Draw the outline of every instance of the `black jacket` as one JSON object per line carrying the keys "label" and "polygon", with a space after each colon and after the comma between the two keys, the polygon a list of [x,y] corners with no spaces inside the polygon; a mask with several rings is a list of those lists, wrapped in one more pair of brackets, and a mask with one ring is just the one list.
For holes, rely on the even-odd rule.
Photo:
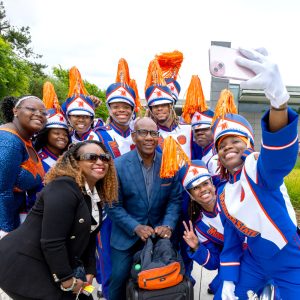
{"label": "black jacket", "polygon": [[[16,230],[10,233],[0,241],[0,287],[11,292],[36,299],[74,299],[71,293],[62,292],[59,287],[61,281],[72,277],[74,268],[78,265],[79,260],[83,262],[87,274],[96,274],[95,253],[96,236],[99,228],[90,234],[91,223],[96,221],[91,217],[91,201],[89,196],[83,194],[72,177],[60,177],[49,184],[42,190],[35,205],[23,224]],[[102,209],[99,203],[99,212]]]}

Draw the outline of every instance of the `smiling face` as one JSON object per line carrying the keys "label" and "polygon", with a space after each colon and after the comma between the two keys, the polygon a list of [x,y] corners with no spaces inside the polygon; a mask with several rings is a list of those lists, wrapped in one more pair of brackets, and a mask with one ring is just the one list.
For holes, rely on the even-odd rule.
{"label": "smiling face", "polygon": [[221,164],[232,174],[233,174],[243,165],[243,161],[241,158],[243,154],[243,153],[247,147],[246,143],[236,136],[230,136],[226,137],[219,143],[218,148],[218,154]]}
{"label": "smiling face", "polygon": [[142,118],[136,122],[134,130],[136,131],[132,134],[133,143],[134,142],[135,143],[138,150],[141,156],[150,156],[154,155],[155,149],[156,148],[158,144],[158,140],[159,136],[155,137],[153,137],[148,131],[148,133],[145,137],[140,135],[140,130],[152,131],[156,131],[156,133],[158,129],[157,126],[154,122],[154,121],[149,118]]}
{"label": "smiling face", "polygon": [[93,121],[93,119],[91,116],[85,115],[70,115],[69,114],[68,119],[73,129],[75,130],[77,134],[81,135],[87,132],[90,128]]}
{"label": "smiling face", "polygon": [[35,98],[29,98],[24,100],[15,108],[13,110],[15,117],[14,119],[22,128],[24,130],[30,134],[33,134],[43,129],[46,124],[47,120],[47,112],[44,104],[42,101]]}
{"label": "smiling face", "polygon": [[211,179],[207,179],[198,185],[189,190],[189,192],[192,196],[193,200],[195,201],[202,206],[205,210],[210,211],[209,207],[213,207],[216,200],[215,189],[214,185],[212,184]]}
{"label": "smiling face", "polygon": [[[78,164],[90,188],[94,186],[98,180],[103,179],[107,173],[109,168],[109,163],[98,159],[96,161],[86,160],[82,160],[78,161]],[[87,144],[81,147],[78,151],[78,155],[86,154],[87,153],[91,153],[99,155],[102,154],[106,154],[103,150],[99,145],[91,143],[92,144]]]}
{"label": "smiling face", "polygon": [[132,106],[129,105],[129,104],[122,102],[114,102],[109,105],[110,107],[110,111],[111,115],[119,124],[124,125],[128,124],[129,121],[131,117],[133,110]]}
{"label": "smiling face", "polygon": [[[47,147],[51,150],[53,148],[59,152],[60,152],[65,149],[68,143],[69,139],[67,130],[62,128],[51,128],[48,133],[48,137],[47,142],[48,140]],[[51,152],[55,153],[54,151]]]}
{"label": "smiling face", "polygon": [[201,147],[203,148],[207,146],[211,143],[213,142],[213,135],[212,131],[210,127],[206,128],[195,129],[194,132],[193,130],[194,134],[195,142]]}
{"label": "smiling face", "polygon": [[166,103],[166,104],[155,105],[151,106],[151,111],[154,117],[157,121],[158,123],[162,124],[166,122],[170,118],[171,110],[171,104]]}

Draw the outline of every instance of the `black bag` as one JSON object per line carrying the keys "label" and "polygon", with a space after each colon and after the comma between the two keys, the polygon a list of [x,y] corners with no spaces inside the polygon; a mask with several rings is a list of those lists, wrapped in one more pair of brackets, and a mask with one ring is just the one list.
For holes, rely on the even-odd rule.
{"label": "black bag", "polygon": [[139,287],[152,290],[155,289],[167,288],[175,285],[182,281],[185,272],[184,265],[181,255],[176,251],[171,242],[170,239],[164,239],[154,236],[148,238],[144,248],[136,253],[133,258],[133,265],[131,271],[131,278],[136,282],[138,282]]}
{"label": "black bag", "polygon": [[158,290],[148,290],[140,289],[136,283],[131,279],[127,282],[126,291],[126,299],[129,300],[193,300],[194,298],[193,285],[188,278],[184,276],[183,281],[176,285],[171,287]]}

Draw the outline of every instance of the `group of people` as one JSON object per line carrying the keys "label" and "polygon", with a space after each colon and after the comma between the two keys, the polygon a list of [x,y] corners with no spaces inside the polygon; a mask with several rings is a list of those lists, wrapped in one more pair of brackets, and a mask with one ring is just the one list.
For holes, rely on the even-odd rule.
{"label": "group of people", "polygon": [[[60,107],[52,83],[44,83],[43,100],[33,96],[25,96],[18,99],[7,97],[1,103],[2,113],[6,123],[0,127],[0,287],[11,299],[77,299],[92,298],[85,290],[95,277],[101,288],[98,295],[110,300],[126,299],[126,283],[129,278],[134,254],[142,248],[152,234],[171,240],[184,259],[187,275],[194,282],[200,279],[191,276],[193,261],[210,270],[218,270],[218,274],[209,285],[208,291],[216,300],[248,299],[248,291],[259,293],[268,282],[274,284],[278,299],[296,299],[300,292],[300,234],[294,212],[283,179],[292,169],[298,156],[297,114],[288,107],[289,96],[281,78],[277,65],[271,62],[264,51],[248,49],[239,49],[243,55],[236,63],[253,71],[257,76],[240,84],[243,89],[263,89],[271,105],[262,119],[262,144],[260,152],[254,152],[254,132],[248,121],[236,112],[231,91],[223,90],[214,112],[208,108],[203,98],[187,93],[187,97],[202,103],[185,110],[182,118],[177,117],[174,109],[180,90],[177,77],[183,58],[179,51],[157,55],[149,65],[145,89],[147,112],[145,117],[138,117],[139,97],[125,60],[120,59],[115,82],[106,89],[106,103],[109,113],[107,123],[95,118],[95,104],[99,100],[87,93],[77,67],[70,70],[69,96]],[[167,177],[167,166],[163,162],[166,158],[172,161],[184,157],[177,165],[176,173]],[[175,140],[178,155],[168,157],[168,143],[163,141],[170,136]],[[191,90],[199,92],[199,80],[194,77],[190,84],[196,84]]]}

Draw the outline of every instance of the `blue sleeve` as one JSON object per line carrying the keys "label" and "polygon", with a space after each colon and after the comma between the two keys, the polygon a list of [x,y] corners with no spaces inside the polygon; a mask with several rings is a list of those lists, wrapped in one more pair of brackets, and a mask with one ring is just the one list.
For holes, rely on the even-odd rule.
{"label": "blue sleeve", "polygon": [[224,246],[220,256],[220,271],[219,273],[222,280],[237,282],[239,278],[240,259],[242,255],[243,251],[243,242],[235,227],[231,224],[229,220],[224,217],[222,221],[224,228]]}
{"label": "blue sleeve", "polygon": [[198,145],[192,140],[192,155],[191,153],[192,158],[191,159],[193,160],[200,159],[198,160],[202,159],[203,153],[202,147],[201,147]]}
{"label": "blue sleeve", "polygon": [[281,129],[275,132],[270,132],[268,127],[269,111],[263,116],[261,124],[262,130],[262,141],[261,152],[258,161],[258,181],[264,185],[271,189],[275,189],[281,185],[285,176],[291,172],[296,162],[298,154],[298,134],[297,132],[298,116],[290,107],[288,110],[288,124]]}
{"label": "blue sleeve", "polygon": [[165,215],[163,219],[163,221],[162,225],[167,225],[174,229],[178,221],[181,212],[182,200],[182,187],[178,178],[178,174],[173,178],[173,182],[170,196],[169,197]]}
{"label": "blue sleeve", "polygon": [[4,231],[9,232],[15,229],[15,214],[18,204],[14,202],[14,197],[13,190],[21,164],[23,160],[23,151],[24,151],[22,143],[17,137],[10,133],[1,132],[0,139],[0,230]]}
{"label": "blue sleeve", "polygon": [[189,247],[188,252],[189,257],[204,267],[209,270],[215,270],[219,268],[220,264],[220,257],[221,249],[220,245],[218,245],[210,241],[208,241],[204,243],[200,243],[198,248],[197,251],[193,252]]}
{"label": "blue sleeve", "polygon": [[123,206],[123,195],[122,190],[123,188],[118,174],[119,184],[118,202],[113,204],[111,207],[107,206],[106,207],[106,211],[108,214],[110,219],[114,222],[125,231],[129,236],[133,236],[135,234],[134,230],[137,225],[139,225],[139,222],[138,222],[127,213]]}

